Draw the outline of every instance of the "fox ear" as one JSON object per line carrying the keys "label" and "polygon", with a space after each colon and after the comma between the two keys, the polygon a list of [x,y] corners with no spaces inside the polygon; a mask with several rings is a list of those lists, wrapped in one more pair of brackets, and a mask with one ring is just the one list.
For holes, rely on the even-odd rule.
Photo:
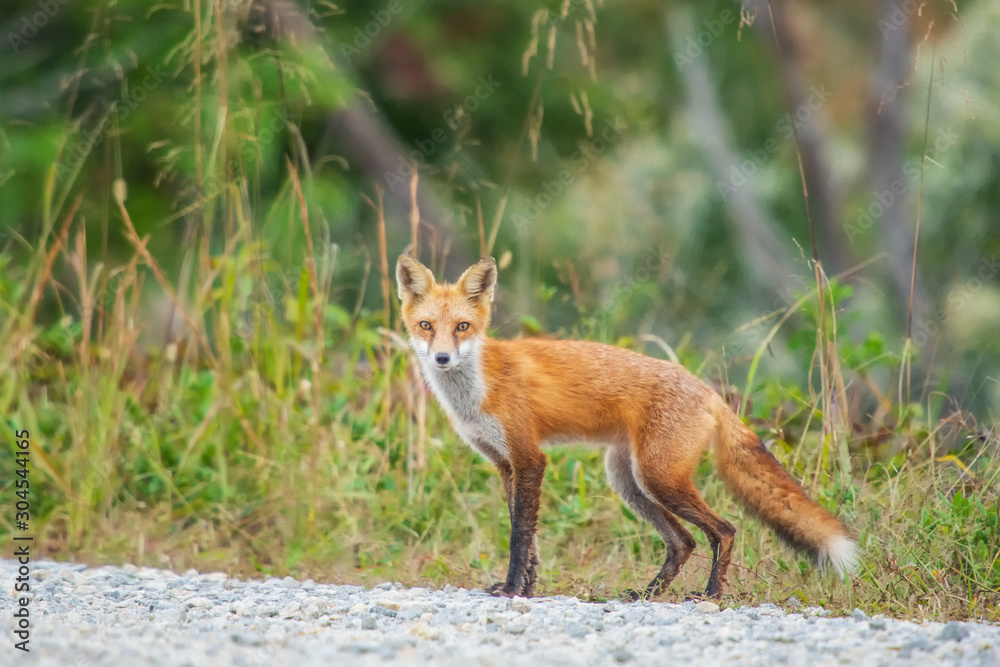
{"label": "fox ear", "polygon": [[425,295],[436,284],[433,275],[430,270],[410,255],[402,254],[397,261],[396,274],[399,298],[404,305],[417,301]]}
{"label": "fox ear", "polygon": [[461,291],[472,301],[489,303],[493,302],[497,276],[497,267],[493,258],[489,257],[482,259],[464,272],[457,283]]}

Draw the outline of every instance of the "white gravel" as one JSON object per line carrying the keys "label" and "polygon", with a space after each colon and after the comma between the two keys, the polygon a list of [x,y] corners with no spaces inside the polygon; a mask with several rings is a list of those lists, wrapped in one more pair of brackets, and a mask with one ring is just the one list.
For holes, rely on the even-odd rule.
{"label": "white gravel", "polygon": [[868,617],[859,610],[850,618],[833,618],[817,606],[789,614],[772,605],[720,609],[713,603],[586,603],[570,597],[503,599],[448,586],[443,591],[384,584],[371,589],[274,578],[264,581],[240,581],[218,574],[179,573],[135,566],[88,568],[82,565],[51,562],[31,562],[30,654],[15,649],[15,585],[18,563],[0,559],[4,637],[0,654],[0,665],[119,666],[140,665],[243,666],[262,665],[329,666],[421,665],[502,666],[695,664],[700,665],[935,665],[990,666],[1000,664],[1000,626],[980,623],[920,623]]}

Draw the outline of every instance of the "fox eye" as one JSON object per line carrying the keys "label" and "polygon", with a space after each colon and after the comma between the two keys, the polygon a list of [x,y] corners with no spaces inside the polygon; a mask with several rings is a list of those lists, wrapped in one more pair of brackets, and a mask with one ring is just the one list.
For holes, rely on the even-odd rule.
{"label": "fox eye", "polygon": [[459,331],[466,331],[469,327],[470,326],[468,322],[463,321],[458,324],[456,328]]}
{"label": "fox eye", "polygon": [[428,321],[420,321],[419,325],[421,329],[428,330],[432,329],[432,324]]}

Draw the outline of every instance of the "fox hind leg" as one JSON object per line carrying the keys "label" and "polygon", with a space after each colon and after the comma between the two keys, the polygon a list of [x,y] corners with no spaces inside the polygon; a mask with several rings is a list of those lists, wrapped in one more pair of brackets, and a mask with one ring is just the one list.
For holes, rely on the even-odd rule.
{"label": "fox hind leg", "polygon": [[623,596],[632,600],[653,598],[659,594],[676,576],[695,548],[695,541],[692,535],[666,510],[647,496],[638,485],[634,477],[630,453],[623,448],[618,449],[610,448],[606,454],[605,462],[608,479],[612,486],[621,498],[642,517],[653,525],[664,541],[667,553],[665,560],[659,572],[650,582],[643,591],[627,590]]}
{"label": "fox hind leg", "polygon": [[672,478],[662,475],[643,475],[642,480],[642,488],[660,505],[678,517],[696,525],[708,538],[713,554],[713,563],[705,593],[706,597],[719,597],[726,582],[726,575],[731,558],[731,553],[736,531],[734,526],[714,513],[702,499],[687,476],[682,479]]}

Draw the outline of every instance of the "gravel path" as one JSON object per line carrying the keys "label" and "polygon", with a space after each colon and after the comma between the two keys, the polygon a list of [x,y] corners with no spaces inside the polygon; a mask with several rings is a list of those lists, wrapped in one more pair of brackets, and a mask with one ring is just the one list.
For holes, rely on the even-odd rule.
{"label": "gravel path", "polygon": [[134,566],[89,568],[82,565],[50,562],[31,562],[30,654],[16,650],[15,587],[18,563],[0,559],[4,637],[0,654],[0,665],[116,666],[147,665],[237,666],[270,665],[320,666],[410,665],[513,666],[656,664],[819,665],[1000,665],[1000,626],[974,623],[917,623],[869,617],[857,610],[851,618],[830,618],[820,607],[789,614],[772,605],[720,609],[714,603],[585,603],[569,597],[506,600],[452,587],[436,591],[385,584],[369,589],[292,580],[240,581],[218,574],[178,573]]}

